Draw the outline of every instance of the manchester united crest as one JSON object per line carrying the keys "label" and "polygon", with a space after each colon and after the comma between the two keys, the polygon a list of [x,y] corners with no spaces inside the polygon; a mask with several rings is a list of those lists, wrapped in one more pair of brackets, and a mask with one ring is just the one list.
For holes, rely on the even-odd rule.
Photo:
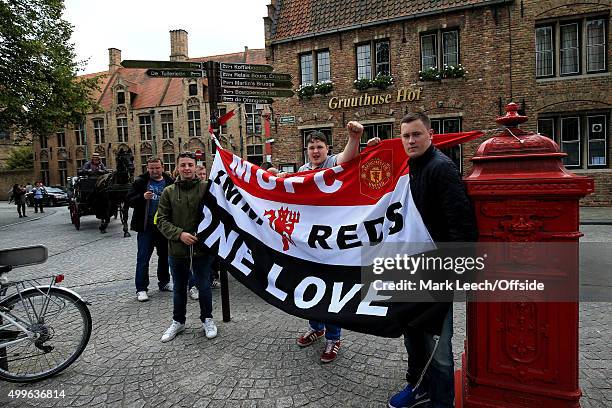
{"label": "manchester united crest", "polygon": [[390,163],[382,160],[378,157],[374,157],[365,163],[360,170],[360,178],[371,190],[378,190],[384,187],[386,183],[388,183],[392,176]]}

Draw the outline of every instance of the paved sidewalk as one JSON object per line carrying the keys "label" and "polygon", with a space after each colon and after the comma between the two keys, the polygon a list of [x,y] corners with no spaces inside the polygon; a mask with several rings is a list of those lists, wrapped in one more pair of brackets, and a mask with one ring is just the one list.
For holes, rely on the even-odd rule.
{"label": "paved sidewalk", "polygon": [[[158,340],[170,322],[172,305],[171,293],[161,293],[156,290],[155,273],[151,273],[150,302],[140,303],[135,300],[134,278],[136,237],[123,238],[120,222],[112,221],[107,235],[99,234],[95,217],[84,217],[79,232],[70,223],[67,209],[59,206],[54,213],[39,219],[11,225],[2,221],[8,214],[6,203],[0,203],[0,247],[42,243],[49,247],[50,257],[47,264],[16,269],[16,276],[29,277],[51,272],[66,274],[66,280],[62,285],[71,287],[89,301],[94,323],[91,341],[80,359],[59,376],[31,385],[0,383],[0,407],[104,407],[172,407],[384,407],[389,397],[404,385],[406,355],[401,339],[388,339],[345,331],[338,361],[326,365],[319,362],[323,342],[304,349],[297,348],[295,340],[306,327],[305,321],[286,314],[267,304],[230,277],[232,322],[221,323],[220,290],[214,290],[214,315],[219,327],[219,336],[212,340],[205,339],[199,322],[196,303],[189,300],[187,330],[170,343],[163,344]],[[580,307],[580,383],[583,390],[582,407],[612,407],[612,303],[582,303]],[[453,340],[457,368],[465,337],[465,306],[455,303],[455,334]],[[7,394],[12,390],[48,390],[65,391],[64,399],[10,399]],[[612,228],[604,225],[585,225],[580,228],[589,240],[612,242]]]}

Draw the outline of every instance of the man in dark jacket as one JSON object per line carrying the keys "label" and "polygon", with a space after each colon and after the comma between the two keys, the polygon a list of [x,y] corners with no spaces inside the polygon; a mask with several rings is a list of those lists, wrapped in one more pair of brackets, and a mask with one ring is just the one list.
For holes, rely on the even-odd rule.
{"label": "man in dark jacket", "polygon": [[[402,119],[400,130],[403,147],[409,158],[410,174],[410,189],[415,204],[433,240],[438,244],[453,242],[475,242],[478,235],[473,208],[467,196],[457,168],[453,162],[432,144],[433,132],[429,118],[424,113],[409,113]],[[409,385],[389,400],[389,408],[406,408],[414,406],[425,406],[429,399],[433,408],[454,407],[454,365],[451,339],[453,332],[453,314],[452,303],[439,303],[437,313],[442,325],[440,336],[414,329],[408,329],[404,336],[405,345],[409,356],[407,378]],[[427,361],[431,355],[431,363],[427,367]],[[424,374],[423,380],[419,383],[419,379]]]}
{"label": "man in dark jacket", "polygon": [[158,257],[157,275],[159,291],[172,291],[172,285],[170,279],[168,264],[168,252],[167,241],[154,223],[154,219],[161,194],[166,186],[173,184],[173,180],[168,174],[164,173],[162,163],[159,158],[152,158],[147,161],[147,172],[137,178],[133,183],[127,196],[127,200],[130,206],[134,208],[131,223],[131,229],[137,232],[137,259],[135,281],[138,301],[148,301],[148,296],[147,292],[149,283],[149,264],[154,248],[156,248]]}

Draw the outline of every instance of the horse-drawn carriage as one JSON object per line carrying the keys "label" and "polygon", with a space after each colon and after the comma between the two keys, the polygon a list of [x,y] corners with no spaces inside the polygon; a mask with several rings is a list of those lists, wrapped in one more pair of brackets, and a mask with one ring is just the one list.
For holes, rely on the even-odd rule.
{"label": "horse-drawn carriage", "polygon": [[134,168],[133,163],[133,157],[130,150],[120,150],[117,156],[117,169],[108,171],[79,171],[79,175],[70,179],[70,186],[73,193],[69,203],[70,218],[73,225],[78,231],[81,225],[80,218],[87,215],[94,215],[101,220],[100,231],[104,234],[112,216],[120,215],[125,238],[129,236],[128,228],[128,206],[125,199],[133,179]]}

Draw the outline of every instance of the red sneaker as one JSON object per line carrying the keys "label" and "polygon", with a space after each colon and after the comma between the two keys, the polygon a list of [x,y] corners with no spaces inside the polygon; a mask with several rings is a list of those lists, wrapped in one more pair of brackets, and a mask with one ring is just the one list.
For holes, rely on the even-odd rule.
{"label": "red sneaker", "polygon": [[327,340],[325,349],[320,359],[324,363],[328,363],[334,361],[337,357],[341,342],[340,340]]}
{"label": "red sneaker", "polygon": [[317,330],[309,329],[308,331],[297,339],[297,343],[300,347],[304,347],[308,346],[312,344],[318,339],[324,336],[325,332],[325,330],[315,331]]}

